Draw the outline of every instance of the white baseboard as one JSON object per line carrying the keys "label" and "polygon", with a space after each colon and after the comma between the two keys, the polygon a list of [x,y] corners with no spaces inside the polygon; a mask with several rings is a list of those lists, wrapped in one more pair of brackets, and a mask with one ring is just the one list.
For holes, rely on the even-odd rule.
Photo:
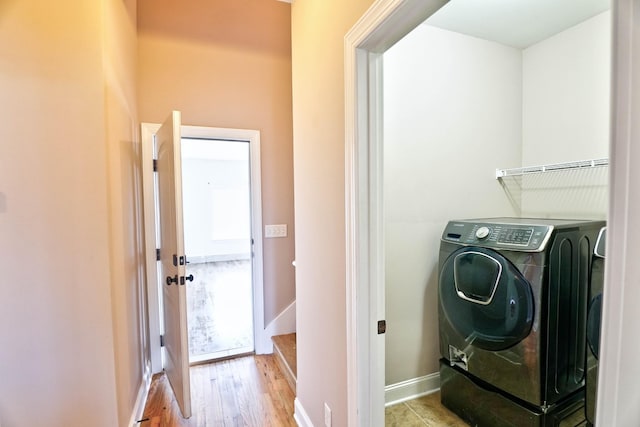
{"label": "white baseboard", "polygon": [[440,382],[439,373],[437,372],[428,375],[408,380],[398,383],[390,385],[385,387],[385,406],[396,404],[423,396],[437,391],[440,387]]}
{"label": "white baseboard", "polygon": [[152,376],[150,363],[146,368],[138,393],[131,417],[128,425],[131,427],[139,427],[139,420],[141,420],[143,416],[151,383]]}
{"label": "white baseboard", "polygon": [[296,396],[294,403],[294,419],[299,427],[314,427],[308,415],[300,402]]}
{"label": "white baseboard", "polygon": [[262,337],[260,340],[260,344],[256,342],[256,348],[255,350],[257,354],[269,354],[273,353],[273,345],[271,339],[272,336],[286,334],[296,332],[296,303],[294,300],[290,305],[281,312],[273,321],[268,324],[262,333]]}

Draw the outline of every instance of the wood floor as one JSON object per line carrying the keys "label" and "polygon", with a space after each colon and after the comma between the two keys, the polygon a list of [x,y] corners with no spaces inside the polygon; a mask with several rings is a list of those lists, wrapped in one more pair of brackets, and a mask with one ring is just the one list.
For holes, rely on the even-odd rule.
{"label": "wood floor", "polygon": [[272,337],[275,358],[281,371],[288,382],[293,392],[296,393],[297,379],[297,358],[296,333],[292,333]]}
{"label": "wood floor", "polygon": [[[293,417],[295,395],[275,355],[248,356],[191,367],[192,413],[191,419],[183,419],[165,374],[156,374],[153,379],[140,427],[297,427]],[[438,392],[418,399],[389,407],[385,411],[386,427],[460,427],[468,425],[443,407]],[[296,364],[295,359],[295,333],[274,338],[274,346],[283,356],[286,371],[293,372],[295,385]]]}
{"label": "wood floor", "polygon": [[293,417],[294,407],[294,394],[279,369],[273,355],[256,355],[227,360],[210,364],[191,367],[192,413],[191,419],[183,419],[164,374],[156,374],[153,379],[142,421],[139,425],[143,427],[237,427],[241,426],[254,427],[296,427]]}

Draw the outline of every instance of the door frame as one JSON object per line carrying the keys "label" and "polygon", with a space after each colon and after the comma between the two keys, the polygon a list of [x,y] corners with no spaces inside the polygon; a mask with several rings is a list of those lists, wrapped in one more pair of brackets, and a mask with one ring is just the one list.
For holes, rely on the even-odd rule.
{"label": "door frame", "polygon": [[382,54],[444,4],[447,0],[377,0],[345,36],[345,177],[346,293],[347,349],[347,414],[349,426],[384,426],[385,337],[377,331],[378,321],[385,319],[383,206],[382,181],[383,175],[382,98]]}
{"label": "door frame", "polygon": [[[349,426],[384,426],[384,338],[376,333],[376,322],[384,317],[384,276],[376,261],[383,252],[381,180],[383,171],[380,161],[382,150],[382,54],[444,4],[448,0],[377,0],[346,35],[344,43],[345,93],[345,198],[347,361],[347,414]],[[640,257],[640,246],[633,243],[640,240],[640,221],[636,219],[640,206],[640,195],[637,189],[640,172],[633,162],[640,161],[640,151],[635,143],[640,139],[640,127],[637,119],[640,115],[640,78],[638,72],[640,53],[640,6],[632,0],[612,0],[613,48],[610,165],[609,235],[607,253],[605,300],[602,319],[603,339],[596,421],[598,425],[627,425],[640,417],[640,409],[635,403],[640,397],[640,387],[636,380],[640,375],[640,365],[633,360],[640,350],[640,340],[629,339],[640,319],[640,312],[633,306],[640,296],[637,278],[640,274],[640,264],[632,261]]]}
{"label": "door frame", "polygon": [[[251,222],[253,243],[252,250],[253,311],[254,323],[254,347],[257,355],[270,352],[269,339],[265,334],[264,319],[264,298],[262,220],[260,134],[259,130],[237,129],[182,125],[181,130],[181,138],[213,139],[248,142],[250,155]],[[161,321],[159,284],[157,275],[156,242],[155,190],[153,172],[153,139],[161,124],[149,123],[141,123],[143,193],[146,273],[147,275],[147,295],[149,310],[149,328],[151,359],[151,369],[154,374],[163,370],[160,341],[161,329]]]}
{"label": "door frame", "polygon": [[611,136],[609,170],[610,194],[607,232],[605,274],[603,301],[597,407],[595,424],[599,426],[614,426],[636,425],[640,419],[640,385],[637,380],[640,376],[640,366],[637,362],[637,355],[640,351],[640,340],[635,339],[640,318],[637,303],[640,299],[640,287],[637,280],[640,275],[640,247],[637,243],[640,239],[640,222],[638,215],[640,208],[640,193],[638,189],[640,174],[637,164],[640,160],[639,142],[640,137],[640,5],[636,0],[612,0],[612,76],[611,99]]}

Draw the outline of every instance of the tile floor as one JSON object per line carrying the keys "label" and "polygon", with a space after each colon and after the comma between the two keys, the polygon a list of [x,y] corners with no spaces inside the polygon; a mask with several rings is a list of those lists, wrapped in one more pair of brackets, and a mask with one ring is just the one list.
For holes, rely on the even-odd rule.
{"label": "tile floor", "polygon": [[251,272],[250,260],[203,263],[192,263],[187,265],[187,274],[194,274],[194,280],[187,285],[188,329],[190,358],[192,362],[210,358],[221,357],[253,351],[253,318]]}
{"label": "tile floor", "polygon": [[425,426],[434,427],[467,427],[468,425],[440,403],[440,392],[436,392],[422,397],[395,405],[389,406],[385,409],[385,427],[421,427]]}
{"label": "tile floor", "polygon": [[[470,425],[464,421],[443,406],[440,402],[440,391],[435,393],[410,401],[388,407],[385,410],[385,427],[391,427],[467,427]],[[589,425],[585,419],[583,408],[580,407],[563,419],[560,425],[568,427],[588,427]]]}
{"label": "tile floor", "polygon": [[417,399],[387,407],[385,410],[385,427],[422,427],[426,426],[433,427],[468,427],[466,423],[446,408],[440,402],[440,393],[436,392]]}

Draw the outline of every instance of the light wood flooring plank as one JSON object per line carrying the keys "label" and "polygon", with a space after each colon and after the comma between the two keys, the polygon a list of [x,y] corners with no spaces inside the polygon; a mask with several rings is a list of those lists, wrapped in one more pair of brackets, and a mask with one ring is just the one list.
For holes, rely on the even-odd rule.
{"label": "light wood flooring plank", "polygon": [[144,413],[143,420],[139,425],[145,427],[295,427],[293,402],[295,397],[279,369],[272,355],[259,355],[227,360],[210,364],[191,367],[192,401],[192,417],[186,421],[182,417],[165,374],[158,374],[154,376]]}

